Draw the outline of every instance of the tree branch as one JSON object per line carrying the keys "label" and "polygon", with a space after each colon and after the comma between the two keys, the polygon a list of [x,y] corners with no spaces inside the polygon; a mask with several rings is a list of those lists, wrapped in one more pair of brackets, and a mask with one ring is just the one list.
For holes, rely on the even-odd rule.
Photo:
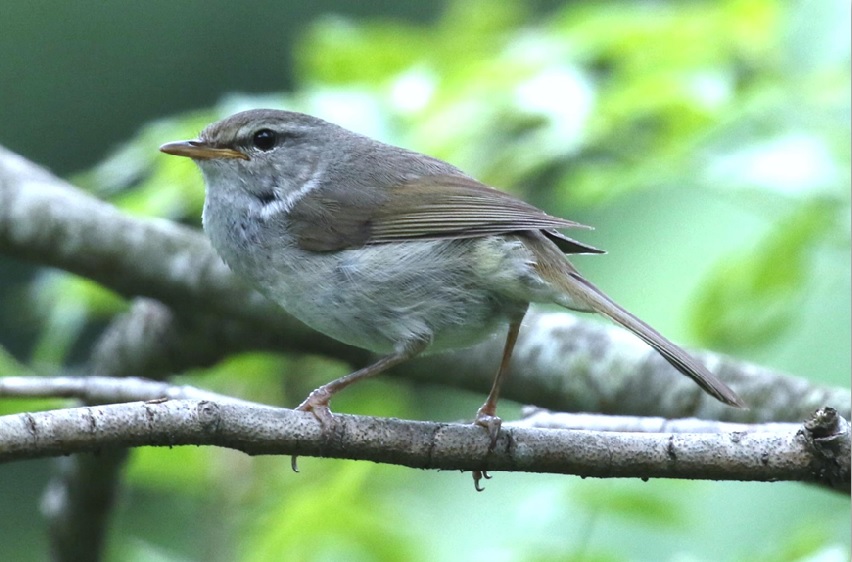
{"label": "tree branch", "polygon": [[586,477],[676,478],[763,481],[791,480],[813,482],[849,493],[849,425],[831,409],[819,412],[824,421],[788,432],[700,434],[660,434],[580,431],[510,427],[501,432],[495,451],[488,453],[488,437],[479,426],[423,422],[335,414],[333,426],[324,430],[312,414],[297,411],[202,400],[165,400],[19,414],[0,417],[0,462],[100,450],[106,447],[213,445],[235,449],[251,455],[272,454],[333,457],[388,463],[423,469],[511,471],[570,474]]}
{"label": "tree branch", "polygon": [[[88,277],[126,296],[144,295],[161,300],[171,306],[183,324],[197,329],[177,329],[174,349],[191,349],[174,367],[188,367],[216,361],[224,351],[261,348],[322,354],[357,364],[366,364],[368,354],[316,334],[246,287],[220,262],[201,233],[163,220],[133,218],[84,193],[24,159],[0,148],[0,252]],[[850,408],[849,389],[823,387],[712,353],[699,355],[753,407],[747,411],[728,408],[705,396],[694,384],[674,372],[662,358],[623,331],[563,314],[531,314],[525,321],[504,394],[508,398],[566,411],[597,411],[614,414],[661,415],[672,418],[693,416],[736,421],[800,420],[818,407],[832,406],[848,417]],[[499,343],[495,338],[470,349],[433,356],[409,363],[395,370],[400,375],[430,382],[439,382],[486,392],[499,357]],[[204,345],[205,340],[219,342],[220,346]]]}
{"label": "tree branch", "polygon": [[[100,560],[114,502],[120,488],[122,471],[130,450],[122,447],[104,447],[94,453],[84,453],[58,459],[58,470],[49,483],[43,496],[42,509],[49,524],[52,559],[58,561]],[[119,395],[110,397],[104,392],[84,392],[93,387],[86,382],[89,377],[68,378],[58,377],[52,389],[66,396],[74,396],[73,381],[78,382],[76,397],[89,405],[128,400],[120,395],[123,379],[96,375],[111,373],[137,373],[151,376],[164,375],[180,355],[171,352],[171,337],[179,331],[174,315],[164,306],[156,301],[137,299],[127,313],[118,315],[101,335],[93,350],[89,363],[93,381],[112,381],[112,390]],[[43,377],[30,377],[18,381],[17,392],[44,396],[44,386],[36,380]]]}
{"label": "tree branch", "polygon": [[[80,376],[10,376],[0,378],[0,397],[37,398],[74,398],[90,404],[107,404],[139,401],[182,400],[201,400],[223,404],[235,404],[253,407],[271,407],[264,404],[247,401],[187,385],[175,385],[165,382],[136,377]],[[794,432],[801,428],[801,423],[781,423],[777,422],[758,424],[733,423],[695,418],[670,419],[661,417],[617,416],[598,414],[580,414],[556,412],[532,406],[523,407],[521,420],[503,423],[503,427],[580,430],[609,432],[648,433],[785,433]]]}
{"label": "tree branch", "polygon": [[[564,429],[617,432],[662,433],[733,433],[737,432],[766,433],[781,433],[798,431],[802,423],[781,423],[777,422],[754,424],[735,423],[695,418],[685,418],[671,419],[659,417],[617,416],[597,414],[580,414],[557,412],[535,407],[524,407],[521,420],[507,423],[513,427],[532,427],[546,429]],[[2,394],[2,379],[0,379],[0,394]]]}
{"label": "tree branch", "polygon": [[265,405],[239,399],[186,385],[176,386],[166,382],[135,377],[94,376],[21,376],[0,377],[0,396],[5,397],[50,398],[74,398],[90,404],[107,404],[168,399],[174,400],[189,399],[238,404],[249,406],[266,407]]}
{"label": "tree branch", "polygon": [[[179,400],[190,399],[258,407],[271,407],[265,404],[247,401],[186,385],[174,385],[164,382],[135,377],[81,376],[10,376],[0,378],[0,397],[37,398],[74,398],[90,404],[106,404],[139,401]],[[558,412],[527,405],[522,411],[521,420],[504,423],[503,427],[585,430],[594,431],[658,433],[729,433],[740,432],[779,433],[796,431],[801,427],[800,423],[774,423],[751,424],[723,422],[697,418],[684,418],[672,419],[660,417],[618,416],[588,413],[579,414]]]}

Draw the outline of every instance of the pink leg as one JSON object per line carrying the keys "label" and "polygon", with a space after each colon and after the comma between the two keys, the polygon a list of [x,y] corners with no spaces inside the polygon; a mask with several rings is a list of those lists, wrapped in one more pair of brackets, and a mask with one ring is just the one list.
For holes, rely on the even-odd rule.
{"label": "pink leg", "polygon": [[[333,425],[333,416],[329,407],[329,400],[339,391],[361,380],[372,377],[381,373],[392,367],[404,362],[421,353],[428,345],[429,341],[421,340],[413,343],[400,350],[381,358],[374,363],[319,387],[310,393],[307,398],[295,409],[303,411],[312,412],[322,425],[325,430]],[[292,470],[298,473],[297,456],[292,456],[291,461]]]}
{"label": "pink leg", "polygon": [[487,429],[490,439],[489,453],[495,447],[502,421],[496,414],[496,407],[502,385],[507,375],[512,354],[518,337],[523,315],[510,323],[499,369],[496,375],[490,392],[483,406],[478,410],[474,423]]}

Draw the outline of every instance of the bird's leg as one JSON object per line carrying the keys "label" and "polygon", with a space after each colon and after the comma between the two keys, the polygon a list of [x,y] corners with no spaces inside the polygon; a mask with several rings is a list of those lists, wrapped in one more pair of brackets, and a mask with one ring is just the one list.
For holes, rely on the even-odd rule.
{"label": "bird's leg", "polygon": [[[329,407],[329,402],[333,395],[345,388],[363,379],[369,378],[379,374],[390,368],[406,361],[421,353],[430,344],[428,339],[419,339],[407,343],[391,354],[383,357],[374,363],[323,385],[311,392],[308,396],[295,410],[311,412],[322,425],[323,431],[327,431],[333,424],[333,416]],[[291,461],[292,470],[298,473],[297,456],[292,456]]]}
{"label": "bird's leg", "polygon": [[526,310],[526,308],[517,318],[510,322],[501,362],[490,392],[484,404],[477,412],[474,423],[483,427],[487,430],[490,438],[489,453],[495,448],[502,421],[496,414],[496,409],[501,387],[508,373],[510,361],[518,337],[521,323]]}
{"label": "bird's leg", "polygon": [[363,379],[369,378],[379,374],[390,368],[407,360],[420,353],[425,346],[418,346],[413,348],[409,347],[383,357],[374,363],[323,385],[311,392],[308,396],[296,409],[303,411],[311,411],[324,426],[332,421],[329,402],[333,395],[347,387]]}

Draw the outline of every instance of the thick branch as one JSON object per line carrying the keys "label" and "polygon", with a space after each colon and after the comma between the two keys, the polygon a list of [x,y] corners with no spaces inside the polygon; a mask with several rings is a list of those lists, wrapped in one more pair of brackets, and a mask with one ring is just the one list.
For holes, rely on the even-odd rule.
{"label": "thick branch", "polygon": [[834,416],[832,425],[821,424],[819,434],[807,428],[777,433],[669,434],[598,432],[509,427],[502,431],[495,450],[488,454],[488,436],[477,426],[336,415],[333,426],[325,431],[313,415],[297,411],[193,400],[132,403],[0,416],[0,462],[97,450],[106,447],[212,445],[236,449],[252,455],[271,454],[333,457],[388,463],[423,469],[513,471],[571,474],[596,477],[677,478],[762,481],[789,480],[815,482],[849,492],[849,458],[836,455],[843,442],[848,452],[849,426],[842,418]]}

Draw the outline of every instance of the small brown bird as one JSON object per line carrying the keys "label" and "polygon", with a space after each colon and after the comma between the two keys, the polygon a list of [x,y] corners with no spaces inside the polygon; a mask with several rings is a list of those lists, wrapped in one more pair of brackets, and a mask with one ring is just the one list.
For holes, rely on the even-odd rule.
{"label": "small brown bird", "polygon": [[214,247],[231,269],[302,322],[333,338],[384,355],[377,362],[315,389],[298,408],[311,411],[322,421],[330,421],[329,399],[337,392],[355,382],[380,373],[423,352],[471,345],[493,333],[500,324],[509,323],[503,356],[490,393],[474,421],[487,429],[493,448],[501,425],[495,409],[522,321],[530,303],[555,303],[574,311],[601,313],[635,334],[713,397],[730,406],[744,406],[736,394],[690,355],[610,299],[576,270],[565,254],[602,253],[557,231],[583,225],[550,215],[514,197],[478,182],[453,166],[435,158],[378,142],[309,115],[275,110],[251,110],[207,126],[198,139],[162,145],[163,153],[191,157],[201,168],[207,186],[202,224]]}

